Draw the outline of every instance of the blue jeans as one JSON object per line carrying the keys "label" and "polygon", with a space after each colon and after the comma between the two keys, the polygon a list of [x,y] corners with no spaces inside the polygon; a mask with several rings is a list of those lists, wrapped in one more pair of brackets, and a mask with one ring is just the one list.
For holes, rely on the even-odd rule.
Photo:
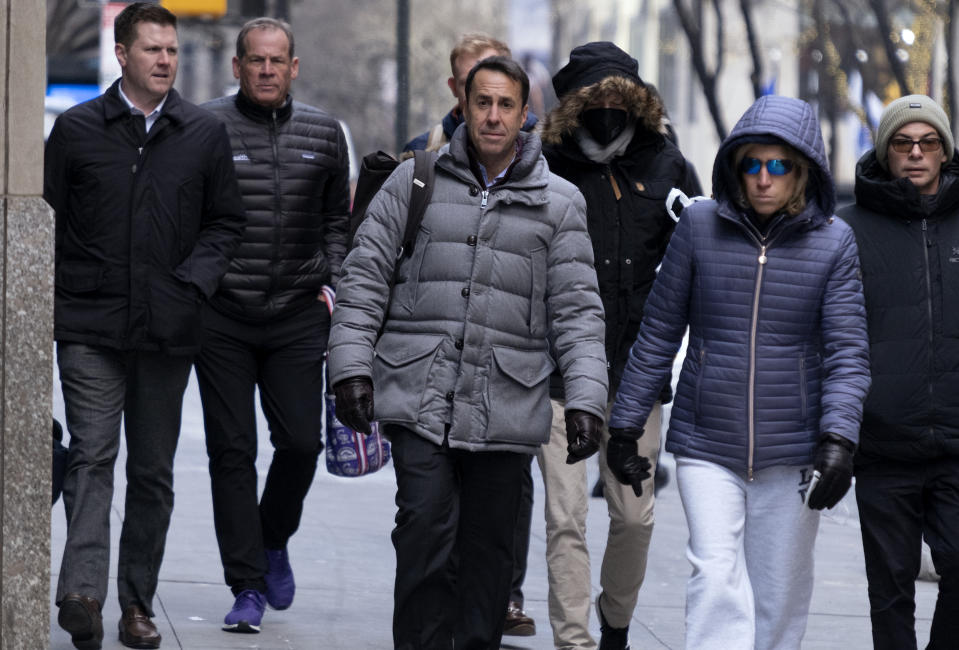
{"label": "blue jeans", "polygon": [[152,606],[173,505],[173,462],[179,434],[183,395],[188,381],[192,357],[140,351],[126,352],[78,343],[59,342],[56,349],[70,438],[68,463],[63,492],[68,527],[57,592],[58,605],[69,592],[96,598],[102,605],[106,596],[110,557],[110,512],[113,495],[113,472],[120,442],[120,426],[123,419],[127,449],[125,511],[120,540],[117,582],[121,609],[136,604],[152,617]]}

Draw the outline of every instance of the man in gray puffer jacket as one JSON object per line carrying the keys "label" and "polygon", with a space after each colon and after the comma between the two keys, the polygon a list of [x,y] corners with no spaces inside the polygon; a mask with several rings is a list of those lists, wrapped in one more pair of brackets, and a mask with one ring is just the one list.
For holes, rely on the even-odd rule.
{"label": "man in gray puffer jacket", "polygon": [[397,480],[397,518],[392,537],[397,555],[393,626],[395,648],[499,648],[511,582],[513,537],[523,468],[531,454],[549,438],[551,415],[547,379],[557,363],[565,381],[569,462],[581,461],[597,450],[607,396],[603,314],[587,231],[583,198],[573,185],[549,173],[538,136],[519,132],[527,113],[528,79],[519,65],[506,57],[491,57],[476,64],[467,80],[466,120],[437,159],[435,187],[411,256],[400,258],[395,285],[391,283],[407,215],[413,163],[402,164],[372,201],[343,269],[330,337],[329,375],[336,392],[337,416],[350,427],[366,432],[375,416],[392,441]]}

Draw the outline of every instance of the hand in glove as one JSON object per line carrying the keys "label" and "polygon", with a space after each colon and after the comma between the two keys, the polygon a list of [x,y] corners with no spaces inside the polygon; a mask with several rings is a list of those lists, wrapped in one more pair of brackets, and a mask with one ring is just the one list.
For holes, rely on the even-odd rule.
{"label": "hand in glove", "polygon": [[602,427],[602,420],[595,415],[579,410],[570,410],[565,413],[566,432],[568,444],[567,448],[568,454],[566,464],[572,464],[589,457],[598,451],[601,439]]}
{"label": "hand in glove", "polygon": [[620,483],[632,486],[634,492],[637,497],[642,495],[642,481],[651,478],[651,464],[648,458],[639,456],[637,452],[637,440],[643,433],[642,429],[632,428],[624,429],[610,428],[611,437],[607,445],[607,465]]}
{"label": "hand in glove", "polygon": [[370,378],[360,376],[343,380],[334,385],[335,399],[335,411],[337,419],[349,428],[367,435],[371,434],[371,423],[373,419],[373,387]]}
{"label": "hand in glove", "polygon": [[822,475],[811,493],[807,494],[806,502],[810,508],[817,510],[834,507],[842,498],[850,487],[853,470],[853,457],[856,445],[844,437],[831,433],[826,433],[820,442],[814,462],[814,469]]}

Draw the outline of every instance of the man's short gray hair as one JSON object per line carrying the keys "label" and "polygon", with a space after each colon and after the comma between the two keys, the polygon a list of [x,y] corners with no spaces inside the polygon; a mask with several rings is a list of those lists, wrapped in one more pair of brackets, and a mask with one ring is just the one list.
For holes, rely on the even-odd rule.
{"label": "man's short gray hair", "polygon": [[288,55],[292,61],[294,54],[294,38],[291,26],[287,22],[273,18],[267,17],[259,17],[246,22],[241,28],[236,41],[236,57],[242,60],[246,53],[246,37],[253,29],[275,29],[283,31],[287,37],[289,45]]}

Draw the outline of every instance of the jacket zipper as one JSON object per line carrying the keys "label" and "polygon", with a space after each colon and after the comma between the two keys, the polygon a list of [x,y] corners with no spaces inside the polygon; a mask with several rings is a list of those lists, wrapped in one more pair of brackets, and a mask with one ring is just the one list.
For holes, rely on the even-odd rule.
{"label": "jacket zipper", "polygon": [[[927,219],[923,218],[922,223],[923,248],[924,256],[924,266],[927,295],[926,300],[927,306],[928,328],[928,337],[930,348],[930,378],[933,376],[934,368],[935,349],[932,293],[933,289],[931,278],[931,272],[929,256],[929,243],[927,237]],[[930,379],[928,386],[928,390],[931,407],[934,389],[933,383]]]}
{"label": "jacket zipper", "polygon": [[486,209],[489,195],[489,190],[485,188],[482,192],[481,210],[482,209]]}
{"label": "jacket zipper", "polygon": [[[274,223],[273,232],[273,256],[280,256],[281,232],[281,199],[279,161],[277,114],[275,108],[272,112],[272,120],[270,126],[270,135],[273,158]],[[279,263],[276,258],[271,266],[270,289],[268,295],[272,295],[277,283]]]}
{"label": "jacket zipper", "polygon": [[758,266],[754,290],[750,331],[750,341],[747,398],[748,402],[747,411],[748,452],[747,467],[747,480],[751,481],[754,479],[753,470],[755,443],[755,396],[756,362],[756,344],[758,325],[758,314],[759,300],[765,266],[768,260],[766,254],[768,244],[761,243],[760,253],[757,259]]}

